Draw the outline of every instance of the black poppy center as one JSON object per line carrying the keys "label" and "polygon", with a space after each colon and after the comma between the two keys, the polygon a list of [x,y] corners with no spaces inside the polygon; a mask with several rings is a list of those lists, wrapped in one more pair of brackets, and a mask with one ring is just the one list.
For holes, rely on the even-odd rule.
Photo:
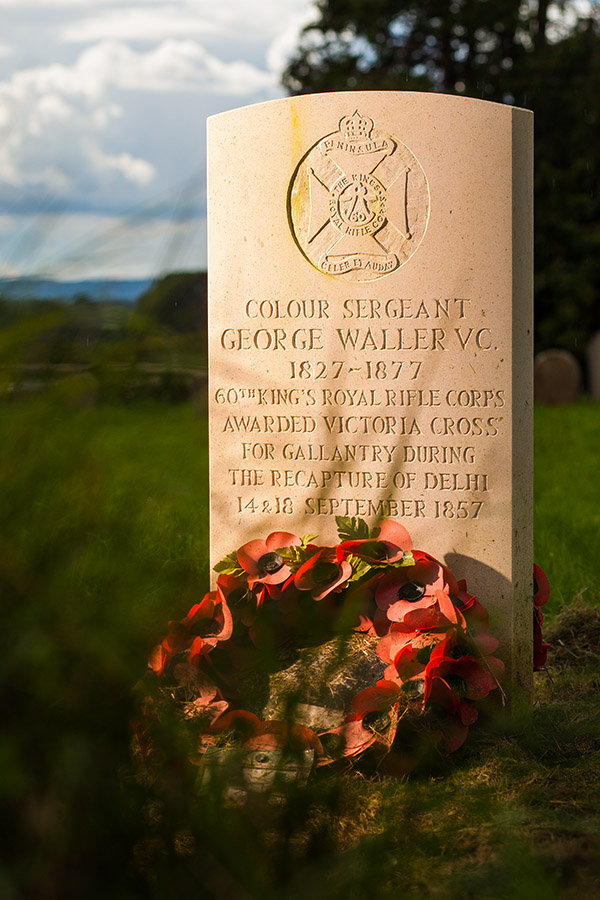
{"label": "black poppy center", "polygon": [[258,559],[257,564],[259,571],[262,575],[269,575],[277,572],[284,566],[284,560],[280,555],[274,552],[270,552],[263,555]]}
{"label": "black poppy center", "polygon": [[367,546],[368,554],[373,558],[379,560],[387,560],[389,557],[389,549],[387,544],[382,541],[373,541]]}
{"label": "black poppy center", "polygon": [[535,576],[534,575],[533,581],[533,585],[534,595],[538,593],[539,588],[537,580]]}
{"label": "black poppy center", "polygon": [[318,562],[313,569],[313,579],[316,584],[322,585],[329,584],[337,578],[339,574],[340,568],[336,563],[328,562]]}
{"label": "black poppy center", "polygon": [[410,602],[416,602],[422,598],[425,594],[425,587],[413,582],[409,582],[398,589],[398,599]]}
{"label": "black poppy center", "polygon": [[332,756],[338,753],[343,749],[345,742],[342,736],[338,734],[326,733],[320,736],[321,743],[326,754]]}
{"label": "black poppy center", "polygon": [[455,691],[461,698],[464,698],[467,692],[467,686],[465,680],[460,676],[454,673],[451,673],[444,676],[444,679],[451,689]]}
{"label": "black poppy center", "polygon": [[363,717],[363,726],[373,732],[380,733],[389,727],[391,723],[391,717],[387,711],[376,710],[368,713]]}

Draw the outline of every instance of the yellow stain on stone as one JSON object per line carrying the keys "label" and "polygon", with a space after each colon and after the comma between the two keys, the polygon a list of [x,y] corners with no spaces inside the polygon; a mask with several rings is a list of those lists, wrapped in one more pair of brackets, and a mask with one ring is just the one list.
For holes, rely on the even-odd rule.
{"label": "yellow stain on stone", "polygon": [[[298,105],[292,98],[289,104],[290,130],[290,139],[289,143],[292,153],[292,158],[297,166],[310,148],[307,137],[302,123],[303,121],[298,109]],[[310,218],[311,203],[310,198],[310,184],[308,190],[296,189],[290,189],[288,213],[291,221],[297,226],[301,223],[308,229]]]}
{"label": "yellow stain on stone", "polygon": [[295,100],[295,98],[291,98],[289,108],[290,116],[291,136],[290,145],[292,149],[293,157],[299,159],[308,151],[306,136],[303,131],[302,124],[302,118],[298,110],[298,104]]}

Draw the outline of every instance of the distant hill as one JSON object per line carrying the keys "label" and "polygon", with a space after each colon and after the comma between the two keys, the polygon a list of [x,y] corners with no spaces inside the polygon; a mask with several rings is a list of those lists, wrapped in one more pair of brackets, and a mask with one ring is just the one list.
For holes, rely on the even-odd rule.
{"label": "distant hill", "polygon": [[66,302],[72,302],[81,297],[86,297],[92,301],[107,301],[125,303],[134,303],[153,283],[154,279],[134,280],[97,280],[63,281],[38,278],[17,278],[15,279],[0,279],[0,294],[12,300],[60,300]]}

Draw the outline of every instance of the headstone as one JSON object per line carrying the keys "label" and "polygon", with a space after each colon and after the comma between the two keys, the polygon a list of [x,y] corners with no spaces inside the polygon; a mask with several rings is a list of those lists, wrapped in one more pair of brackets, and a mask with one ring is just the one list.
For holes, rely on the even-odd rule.
{"label": "headstone", "polygon": [[534,396],[536,402],[548,404],[566,404],[576,402],[581,393],[582,379],[580,364],[572,354],[565,350],[551,349],[537,354],[534,363]]}
{"label": "headstone", "polygon": [[587,348],[587,356],[590,397],[595,401],[600,401],[600,332],[597,332],[590,341]]}
{"label": "headstone", "polygon": [[211,558],[213,563],[246,541],[277,531],[320,534],[322,542],[336,542],[335,516],[358,516],[373,524],[386,517],[402,521],[418,546],[445,560],[491,610],[515,697],[529,694],[532,676],[532,115],[528,111],[473,99],[405,92],[344,92],[283,99],[227,112],[209,119],[209,370],[211,483]]}

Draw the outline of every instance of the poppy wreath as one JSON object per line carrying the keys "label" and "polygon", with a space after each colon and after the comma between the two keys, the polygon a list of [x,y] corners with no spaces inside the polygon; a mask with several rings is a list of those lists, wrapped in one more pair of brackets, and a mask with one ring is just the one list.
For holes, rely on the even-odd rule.
{"label": "poppy wreath", "polygon": [[[180,620],[168,622],[168,631],[152,652],[148,667],[163,699],[178,704],[178,711],[192,730],[195,749],[192,761],[200,765],[208,748],[235,747],[243,750],[313,751],[316,767],[356,760],[367,751],[376,764],[401,774],[411,770],[427,751],[448,754],[460,748],[480,714],[482,703],[493,691],[502,698],[503,662],[494,655],[499,641],[490,633],[487,609],[447,567],[425,551],[415,549],[408,531],[401,523],[387,519],[371,529],[362,519],[336,517],[340,541],[334,546],[318,546],[316,534],[302,537],[283,531],[247,542],[216,565],[217,585]],[[296,698],[273,715],[273,704],[256,702],[256,673],[267,659],[273,672],[300,658],[300,672],[314,667],[298,656],[298,648],[333,646],[337,669],[347,665],[345,656],[368,660],[369,666],[358,680],[345,679],[351,693],[337,710],[338,721],[319,720],[319,708]],[[547,646],[541,639],[541,606],[549,598],[549,581],[537,565],[534,574],[534,667],[545,666]],[[160,702],[146,698],[145,717],[160,718]],[[318,669],[322,682],[333,669]],[[137,731],[143,746],[143,727]]]}

